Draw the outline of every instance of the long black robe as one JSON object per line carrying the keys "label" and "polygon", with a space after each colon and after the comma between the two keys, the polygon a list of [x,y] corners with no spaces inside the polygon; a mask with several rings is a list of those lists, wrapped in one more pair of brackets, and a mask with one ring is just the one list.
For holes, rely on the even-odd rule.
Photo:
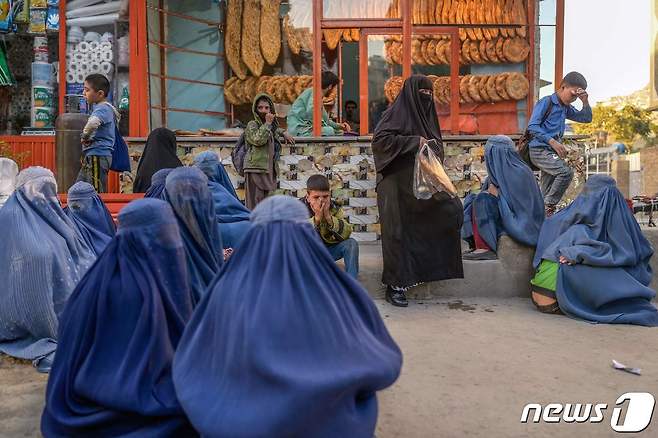
{"label": "long black robe", "polygon": [[149,135],[146,142],[144,150],[139,162],[133,186],[133,193],[145,193],[151,185],[151,177],[159,170],[167,168],[174,168],[183,166],[176,153],[177,148],[176,137],[174,132],[166,128],[155,128]]}
{"label": "long black robe", "polygon": [[382,278],[384,284],[400,287],[407,287],[418,283],[464,277],[461,256],[460,229],[463,221],[463,209],[459,198],[450,199],[448,195],[438,194],[428,200],[418,200],[413,193],[413,174],[415,157],[420,145],[420,137],[437,140],[440,149],[434,151],[443,159],[443,148],[437,114],[431,96],[420,95],[419,89],[432,89],[431,81],[423,75],[414,75],[405,81],[403,88],[396,100],[384,114],[375,131],[372,145],[377,173],[377,189],[379,213],[381,227],[384,268]]}

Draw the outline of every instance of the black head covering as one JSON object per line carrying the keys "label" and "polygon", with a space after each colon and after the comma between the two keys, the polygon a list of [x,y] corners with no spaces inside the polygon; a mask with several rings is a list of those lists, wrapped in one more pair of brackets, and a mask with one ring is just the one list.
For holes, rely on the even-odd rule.
{"label": "black head covering", "polygon": [[[441,145],[441,135],[437,112],[433,100],[433,96],[420,93],[421,89],[434,89],[431,80],[423,75],[413,75],[405,81],[401,91],[396,99],[384,113],[374,132],[373,149],[377,169],[379,172],[398,156],[407,152],[399,142],[391,142],[387,139],[390,135],[401,136],[421,136],[427,139],[435,139]],[[399,147],[390,147],[395,144]]]}
{"label": "black head covering", "polygon": [[182,165],[176,154],[176,137],[174,132],[166,128],[155,128],[149,135],[141,158],[138,165],[137,174],[133,186],[133,193],[145,193],[151,185],[151,179],[154,173],[161,169],[181,167]]}

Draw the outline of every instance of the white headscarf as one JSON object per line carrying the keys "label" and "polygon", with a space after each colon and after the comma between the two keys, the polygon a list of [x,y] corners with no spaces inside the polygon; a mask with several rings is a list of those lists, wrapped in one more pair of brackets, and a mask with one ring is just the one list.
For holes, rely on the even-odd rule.
{"label": "white headscarf", "polygon": [[0,209],[4,205],[6,201],[11,195],[15,189],[18,172],[18,166],[14,161],[8,158],[0,158]]}

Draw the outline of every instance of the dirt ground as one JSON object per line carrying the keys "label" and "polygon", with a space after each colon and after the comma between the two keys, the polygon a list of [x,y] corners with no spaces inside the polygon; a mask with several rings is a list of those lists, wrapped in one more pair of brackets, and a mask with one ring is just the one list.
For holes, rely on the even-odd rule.
{"label": "dirt ground", "polygon": [[[527,299],[493,300],[482,299],[460,300],[445,299],[431,302],[416,302],[406,309],[393,308],[382,301],[376,301],[390,331],[404,352],[403,372],[397,383],[379,395],[380,413],[376,434],[377,438],[482,437],[612,437],[619,435],[610,428],[611,413],[617,398],[625,392],[649,392],[658,398],[658,330],[641,327],[587,324],[563,317],[538,314]],[[1,357],[0,362],[0,437],[39,437],[38,428],[47,376],[39,374],[29,365]],[[608,403],[604,421],[599,424],[520,424],[522,408],[528,403]],[[612,359],[642,369],[642,376],[637,376],[615,370],[611,366]],[[634,436],[658,437],[658,412],[654,412],[652,424],[643,432]]]}

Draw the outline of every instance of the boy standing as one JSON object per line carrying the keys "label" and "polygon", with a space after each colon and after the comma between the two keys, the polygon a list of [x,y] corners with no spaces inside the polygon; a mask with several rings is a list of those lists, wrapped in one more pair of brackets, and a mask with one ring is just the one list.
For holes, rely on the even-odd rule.
{"label": "boy standing", "polygon": [[[590,123],[592,119],[592,110],[588,102],[587,83],[583,75],[577,72],[570,72],[563,79],[559,90],[552,95],[540,99],[534,109],[528,125],[528,131],[533,137],[529,144],[530,161],[541,170],[541,190],[544,197],[546,215],[550,217],[556,210],[556,206],[568,188],[573,177],[573,171],[564,160],[567,154],[567,150],[561,142],[564,132],[566,119],[582,123]],[[582,100],[583,108],[579,111],[571,105],[578,99]]]}
{"label": "boy standing", "polygon": [[335,261],[344,259],[346,272],[357,280],[359,268],[359,249],[357,241],[350,237],[353,228],[344,217],[342,209],[331,200],[329,180],[324,176],[318,174],[310,177],[307,181],[307,196],[300,200],[305,203],[309,210],[311,221]]}
{"label": "boy standing", "polygon": [[115,141],[115,134],[116,124],[120,118],[118,111],[106,100],[110,87],[108,79],[100,74],[91,74],[84,81],[84,95],[89,105],[94,107],[93,111],[86,124],[81,135],[82,151],[81,169],[76,181],[83,181],[92,184],[98,193],[104,193],[107,189],[107,175],[110,167]]}
{"label": "boy standing", "polygon": [[278,172],[277,162],[280,156],[282,140],[288,144],[294,144],[294,138],[278,126],[273,100],[266,94],[258,94],[253,101],[252,110],[254,119],[248,123],[244,133],[244,140],[248,147],[244,162],[245,192],[245,203],[247,208],[251,210],[277,188]]}

